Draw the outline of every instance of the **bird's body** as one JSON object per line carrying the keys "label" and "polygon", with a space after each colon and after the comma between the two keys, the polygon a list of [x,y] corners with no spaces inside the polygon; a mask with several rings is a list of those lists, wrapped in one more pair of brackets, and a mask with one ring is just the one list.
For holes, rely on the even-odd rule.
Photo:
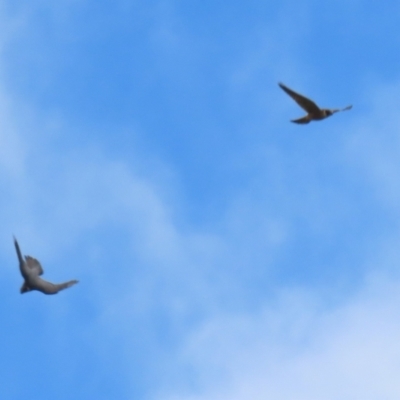
{"label": "bird's body", "polygon": [[291,121],[292,122],[300,124],[306,124],[313,120],[321,120],[326,118],[332,115],[337,112],[351,109],[352,107],[351,105],[346,107],[342,109],[322,109],[318,107],[316,103],[311,100],[300,94],[295,92],[283,84],[279,82],[279,86],[291,97],[295,100],[298,105],[304,109],[308,113],[305,116]]}
{"label": "bird's body", "polygon": [[43,274],[43,270],[38,260],[32,257],[28,256],[23,257],[17,241],[14,237],[14,243],[16,250],[19,262],[19,266],[21,274],[24,279],[24,282],[20,290],[21,293],[25,293],[34,290],[36,290],[46,294],[55,294],[62,290],[70,287],[78,282],[77,280],[73,280],[59,284],[54,284],[50,282],[44,280],[39,276]]}

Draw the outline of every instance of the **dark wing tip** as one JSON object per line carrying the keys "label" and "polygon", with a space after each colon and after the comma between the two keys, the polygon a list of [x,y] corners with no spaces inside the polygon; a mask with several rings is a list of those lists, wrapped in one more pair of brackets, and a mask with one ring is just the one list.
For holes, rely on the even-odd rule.
{"label": "dark wing tip", "polygon": [[68,288],[80,282],[77,280],[72,280],[68,282],[66,286]]}
{"label": "dark wing tip", "polygon": [[301,96],[300,95],[289,88],[285,85],[283,83],[279,82],[278,84],[281,89],[287,94],[293,98],[297,101],[294,96],[299,97],[297,96]]}

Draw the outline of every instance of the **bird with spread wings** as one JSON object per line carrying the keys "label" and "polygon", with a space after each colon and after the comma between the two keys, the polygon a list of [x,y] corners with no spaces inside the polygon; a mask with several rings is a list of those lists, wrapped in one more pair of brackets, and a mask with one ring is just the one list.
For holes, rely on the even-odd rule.
{"label": "bird with spread wings", "polygon": [[50,282],[44,280],[40,277],[44,272],[41,265],[38,260],[30,256],[23,257],[21,252],[17,241],[14,236],[14,243],[16,250],[19,262],[19,266],[21,274],[24,279],[24,282],[20,290],[21,294],[31,291],[36,290],[41,292],[45,294],[55,294],[64,289],[68,288],[79,282],[77,280],[73,280],[59,284],[54,284]]}
{"label": "bird with spread wings", "polygon": [[305,116],[291,121],[292,122],[300,124],[306,124],[313,120],[321,120],[326,118],[332,115],[337,112],[341,111],[345,111],[351,109],[352,105],[346,107],[341,109],[322,109],[318,107],[316,103],[302,95],[292,90],[283,84],[279,82],[279,86],[301,107],[308,113]]}

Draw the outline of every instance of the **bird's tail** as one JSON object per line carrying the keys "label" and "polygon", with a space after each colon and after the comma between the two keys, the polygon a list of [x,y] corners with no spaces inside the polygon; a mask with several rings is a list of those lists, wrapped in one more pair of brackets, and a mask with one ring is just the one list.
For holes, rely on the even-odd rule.
{"label": "bird's tail", "polygon": [[20,292],[21,294],[31,291],[31,289],[28,285],[26,281],[25,280],[22,286],[21,285]]}
{"label": "bird's tail", "polygon": [[343,108],[333,109],[332,108],[331,112],[334,113],[345,111],[352,109],[352,105],[350,105]]}

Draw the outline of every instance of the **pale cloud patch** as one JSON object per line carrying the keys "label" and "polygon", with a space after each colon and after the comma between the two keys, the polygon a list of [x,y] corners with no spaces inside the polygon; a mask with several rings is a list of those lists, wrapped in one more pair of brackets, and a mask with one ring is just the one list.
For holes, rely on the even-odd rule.
{"label": "pale cloud patch", "polygon": [[399,283],[373,276],[360,293],[341,306],[330,310],[325,308],[317,297],[296,291],[282,292],[275,305],[266,305],[261,312],[250,315],[221,316],[208,321],[188,338],[182,346],[180,354],[180,361],[195,372],[195,389],[183,388],[181,394],[166,395],[161,393],[153,398],[162,399],[246,399],[250,398],[261,399],[269,398],[282,399],[349,399],[359,398],[372,399],[381,398],[396,399],[399,394],[397,379],[400,369],[400,346],[397,339],[400,333],[399,304]]}
{"label": "pale cloud patch", "polygon": [[[153,398],[164,399],[254,399],[352,399],[356,398],[371,399],[382,398],[397,399],[400,394],[397,383],[400,370],[400,346],[398,342],[400,331],[400,321],[398,309],[400,288],[397,271],[400,260],[398,233],[396,228],[377,236],[377,251],[360,270],[367,271],[360,289],[333,306],[328,304],[322,295],[291,288],[281,290],[274,300],[267,301],[260,311],[256,310],[252,313],[218,313],[206,319],[184,338],[176,356],[177,369],[182,375],[189,374],[192,379],[184,382],[173,376],[181,384],[174,387],[166,383]],[[362,116],[353,122],[344,141],[343,153],[336,155],[351,167],[350,173],[366,181],[365,191],[371,186],[371,193],[383,204],[397,215],[399,192],[397,185],[400,168],[399,159],[398,121],[395,100],[398,85],[371,90],[371,116]],[[234,212],[239,227],[249,216],[242,219]],[[276,243],[280,243],[285,237],[281,230]]]}

